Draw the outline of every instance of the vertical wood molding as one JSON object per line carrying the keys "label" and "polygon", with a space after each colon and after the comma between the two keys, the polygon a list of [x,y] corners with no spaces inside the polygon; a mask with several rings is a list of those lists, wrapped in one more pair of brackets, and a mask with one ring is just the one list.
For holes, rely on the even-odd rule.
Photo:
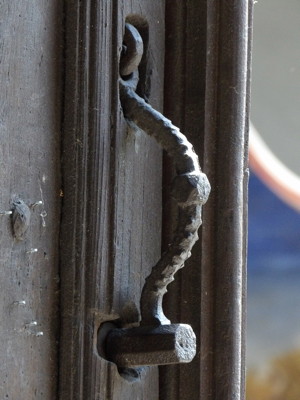
{"label": "vertical wood molding", "polygon": [[125,19],[129,14],[138,14],[149,23],[149,77],[151,84],[150,103],[161,109],[162,97],[164,38],[164,2],[117,1],[93,0],[65,0],[66,31],[65,42],[65,98],[63,148],[63,170],[64,190],[61,239],[61,280],[62,332],[60,358],[60,400],[67,400],[121,400],[136,400],[144,397],[148,400],[158,400],[158,374],[157,367],[143,371],[143,378],[131,383],[120,377],[116,367],[99,356],[96,347],[97,330],[101,322],[127,315],[124,310],[133,304],[139,309],[139,300],[145,277],[160,256],[161,204],[161,152],[157,144],[141,132],[130,130],[124,120],[119,101],[118,84],[120,55]]}
{"label": "vertical wood molding", "polygon": [[[172,59],[166,68],[165,107],[168,116],[177,123],[193,144],[211,183],[212,191],[209,200],[204,207],[202,236],[193,255],[177,285],[181,294],[180,307],[175,296],[170,293],[168,299],[169,311],[176,319],[192,325],[199,339],[199,354],[190,365],[162,368],[161,399],[244,400],[244,374],[246,262],[247,196],[248,169],[247,163],[249,92],[249,77],[252,12],[252,1],[239,2],[235,0],[211,1],[192,0],[187,2],[167,1],[166,13],[167,29],[166,61]],[[174,50],[182,56],[176,60]],[[165,172],[166,180],[171,172]],[[169,209],[164,218],[168,219]],[[166,169],[170,170],[167,162]]]}
{"label": "vertical wood molding", "polygon": [[[191,1],[183,2],[179,0],[174,1],[168,0],[166,4],[166,35],[165,98],[164,107],[166,116],[171,119],[174,124],[179,126],[181,130],[193,145],[200,161],[200,165],[203,166],[204,140],[206,49],[206,3],[199,1]],[[200,387],[199,379],[200,375],[200,330],[201,320],[200,309],[201,287],[201,238],[193,247],[191,258],[186,263],[183,272],[179,271],[174,282],[168,288],[169,293],[165,297],[167,316],[174,322],[188,323],[192,326],[197,338],[197,354],[194,360],[189,364],[160,367],[160,399],[165,400],[180,400],[185,399],[194,400],[199,399]],[[176,220],[177,210],[166,189],[164,197],[164,231],[163,243],[166,247],[170,241],[174,227],[171,222]],[[172,178],[172,163],[165,158],[164,167],[164,187],[168,187]],[[201,227],[199,233],[201,237]]]}
{"label": "vertical wood molding", "polygon": [[245,303],[246,227],[245,220],[247,209],[246,203],[248,172],[247,158],[248,132],[249,70],[250,41],[249,16],[252,6],[251,1],[240,2],[233,0],[220,2],[214,1],[208,3],[207,15],[208,19],[206,101],[205,170],[209,177],[213,188],[211,199],[205,211],[205,221],[203,229],[202,284],[202,323],[201,346],[202,361],[201,376],[201,394],[203,398],[216,400],[227,399],[237,400],[244,399],[244,345]]}

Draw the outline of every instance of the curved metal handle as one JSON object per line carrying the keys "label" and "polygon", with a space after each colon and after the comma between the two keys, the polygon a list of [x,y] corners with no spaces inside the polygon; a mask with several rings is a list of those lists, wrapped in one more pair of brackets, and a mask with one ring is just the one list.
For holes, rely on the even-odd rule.
{"label": "curved metal handle", "polygon": [[172,195],[177,201],[179,209],[178,223],[173,242],[152,270],[151,274],[147,277],[141,296],[141,325],[156,326],[170,323],[163,313],[162,304],[163,296],[167,290],[167,285],[172,281],[177,270],[183,267],[186,259],[190,257],[192,247],[198,238],[197,231],[201,224],[201,207],[207,201],[210,191],[210,185],[206,176],[201,170],[197,156],[192,146],[182,132],[160,113],[154,109],[135,93],[138,77],[137,67],[141,59],[143,49],[142,40],[137,30],[131,24],[126,24],[124,40],[131,51],[121,58],[121,75],[124,75],[122,71],[126,71],[126,80],[120,79],[120,99],[125,118],[149,135],[155,139],[174,161],[177,175],[172,183]]}
{"label": "curved metal handle", "polygon": [[127,52],[126,62],[122,59],[120,72],[125,71],[126,75],[121,75],[124,79],[120,78],[120,99],[125,118],[151,136],[161,145],[174,160],[177,175],[172,184],[172,195],[177,201],[179,212],[178,224],[172,244],[153,268],[151,274],[146,278],[141,297],[141,322],[139,327],[129,328],[118,328],[110,330],[106,338],[106,350],[107,358],[122,368],[134,367],[146,365],[159,365],[190,362],[196,354],[196,338],[191,326],[183,324],[172,324],[164,315],[162,305],[163,297],[167,290],[167,285],[172,281],[177,270],[183,267],[186,260],[191,254],[191,249],[198,238],[197,231],[201,223],[201,208],[208,198],[210,187],[206,175],[201,172],[197,156],[187,138],[167,119],[160,113],[154,109],[135,93],[138,77],[137,65],[143,52],[142,40],[138,32],[132,25],[126,24],[124,41]]}
{"label": "curved metal handle", "polygon": [[172,185],[172,195],[177,201],[179,209],[179,215],[177,227],[172,244],[153,268],[151,273],[146,279],[141,298],[141,325],[156,326],[170,323],[163,313],[162,304],[163,296],[167,291],[167,285],[174,280],[174,274],[182,267],[191,254],[191,250],[198,237],[197,232],[202,222],[201,217],[201,207],[207,201],[210,191],[210,185],[206,176],[201,171],[197,156],[191,144],[183,134],[167,119],[138,96],[128,82],[120,79],[120,99],[125,117],[150,136],[154,137],[161,146],[174,160],[177,174]]}

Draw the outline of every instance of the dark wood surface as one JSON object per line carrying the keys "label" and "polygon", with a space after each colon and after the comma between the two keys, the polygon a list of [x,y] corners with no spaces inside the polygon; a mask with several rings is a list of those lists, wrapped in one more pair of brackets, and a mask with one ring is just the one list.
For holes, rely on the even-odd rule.
{"label": "dark wood surface", "polygon": [[139,309],[139,299],[145,277],[160,256],[161,238],[161,151],[155,142],[141,132],[129,129],[123,117],[118,96],[119,59],[126,16],[137,13],[141,18],[128,18],[140,26],[145,42],[147,37],[143,19],[149,24],[149,41],[146,66],[141,70],[145,84],[138,89],[147,95],[151,104],[157,108],[162,109],[164,50],[164,1],[118,1],[114,2],[100,1],[67,1],[65,10],[66,18],[66,33],[65,110],[63,144],[63,183],[64,191],[61,246],[62,252],[62,330],[60,368],[60,398],[64,400],[91,399],[132,399],[158,400],[158,368],[147,369],[142,379],[130,383],[120,376],[115,365],[100,357],[96,348],[97,331],[102,322],[121,316],[129,321],[135,308]]}
{"label": "dark wood surface", "polygon": [[[31,221],[24,240],[19,242],[12,236],[11,223],[11,216],[0,216],[0,276],[1,286],[0,301],[1,305],[0,314],[1,323],[0,334],[0,398],[14,400],[55,399],[57,391],[57,361],[59,276],[58,271],[58,238],[60,218],[60,121],[61,91],[60,80],[61,62],[62,14],[59,0],[50,2],[41,0],[34,4],[16,0],[0,2],[1,23],[0,28],[0,134],[1,140],[0,153],[0,208],[1,212],[12,209],[12,200],[18,196],[28,205],[40,201],[44,203],[31,209]],[[31,248],[39,251],[30,253]],[[38,324],[30,326],[34,320]],[[18,305],[21,300],[27,303]]]}
{"label": "dark wood surface", "polygon": [[208,47],[206,99],[206,114],[205,167],[214,188],[211,201],[206,209],[206,221],[203,228],[203,245],[206,249],[202,258],[202,319],[201,352],[203,356],[201,360],[201,395],[208,399],[244,399],[244,354],[245,314],[246,248],[247,187],[249,174],[247,161],[249,94],[249,65],[251,34],[252,1],[238,2],[209,2]]}
{"label": "dark wood surface", "polygon": [[[58,397],[62,400],[92,399],[105,400],[151,400],[244,399],[244,384],[245,233],[247,185],[247,170],[246,166],[250,36],[252,2],[221,1],[166,1],[166,57],[164,86],[164,45],[165,9],[162,1],[65,1],[65,40],[63,44],[61,2],[41,0],[36,7],[14,0],[0,5],[2,20],[0,28],[0,79],[2,92],[0,98],[1,165],[0,174],[0,212],[12,209],[12,200],[18,196],[29,205],[41,200],[44,204],[31,208],[31,222],[24,240],[18,241],[12,237],[11,216],[0,216],[1,258],[1,324],[0,347],[3,361],[1,365],[0,399],[53,399],[57,398],[59,294],[61,288],[60,385]],[[141,67],[141,82],[137,90],[161,111],[164,97],[165,114],[180,127],[194,145],[213,188],[210,200],[204,207],[202,236],[186,266],[170,287],[166,304],[171,321],[190,323],[197,334],[199,350],[194,361],[187,365],[161,368],[159,379],[158,368],[145,369],[141,379],[131,382],[119,376],[117,368],[99,355],[96,346],[98,328],[102,322],[121,317],[129,322],[136,320],[140,294],[145,278],[160,256],[162,231],[163,247],[170,242],[176,213],[169,196],[169,185],[172,175],[172,162],[165,160],[162,172],[162,154],[156,143],[141,132],[129,129],[123,117],[118,97],[118,68],[125,18],[139,27],[148,48]],[[60,182],[60,165],[61,99],[64,92],[63,141],[63,183]],[[60,246],[61,276],[58,271],[58,235],[61,216],[62,226]],[[164,206],[162,226],[162,193]],[[60,204],[63,199],[63,210],[60,214]]]}
{"label": "dark wood surface", "polygon": [[[238,2],[234,1],[188,1],[188,8],[185,2],[167,0],[166,17],[167,36],[166,55],[165,108],[167,116],[177,123],[193,144],[200,157],[200,162],[211,183],[212,192],[203,212],[203,225],[201,238],[195,246],[191,257],[174,286],[170,285],[166,303],[172,320],[190,323],[195,331],[198,339],[198,354],[192,363],[180,366],[162,367],[160,377],[161,399],[196,400],[200,399],[225,400],[244,400],[245,293],[246,273],[247,189],[248,175],[247,162],[250,47],[251,43],[252,1]],[[174,211],[167,202],[164,212],[164,244],[168,244],[173,225],[168,222]],[[165,182],[168,183],[172,174],[169,160],[164,160]]]}
{"label": "dark wood surface", "polygon": [[[175,125],[177,124],[193,145],[199,157],[200,163],[203,167],[204,140],[206,53],[206,7],[205,2],[193,1],[189,2],[189,7],[182,1],[166,1],[166,42],[165,75],[165,99],[164,106],[166,116],[172,120]],[[193,247],[191,258],[185,263],[185,267],[177,273],[175,281],[168,288],[169,293],[165,296],[166,300],[167,315],[174,322],[188,323],[192,326],[197,338],[197,355],[190,364],[169,366],[160,368],[160,399],[165,400],[195,400],[200,398],[200,337],[201,315],[200,311],[201,289],[201,257],[202,245],[200,239]],[[170,198],[170,193],[165,189],[164,194],[164,219],[163,244],[167,247],[170,242],[174,228],[172,221],[176,221],[177,210]],[[167,188],[172,176],[172,160],[165,158],[164,167],[164,187]],[[199,233],[201,239],[201,226]],[[206,204],[203,209],[205,214]]]}

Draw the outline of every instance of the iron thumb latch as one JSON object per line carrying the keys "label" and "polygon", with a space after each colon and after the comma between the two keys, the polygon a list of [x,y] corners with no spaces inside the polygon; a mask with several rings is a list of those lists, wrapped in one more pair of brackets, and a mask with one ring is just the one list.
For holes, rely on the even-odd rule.
{"label": "iron thumb latch", "polygon": [[196,338],[192,328],[186,324],[171,324],[164,314],[162,305],[163,297],[167,290],[168,284],[174,280],[175,273],[184,266],[185,261],[190,257],[192,248],[198,238],[197,232],[202,222],[201,217],[202,205],[207,201],[210,191],[210,185],[206,176],[201,171],[197,157],[192,145],[177,127],[135,93],[138,80],[138,66],[143,53],[143,41],[137,29],[130,24],[126,24],[124,40],[126,50],[121,57],[119,86],[120,94],[120,100],[125,118],[129,123],[134,125],[155,139],[174,161],[176,172],[172,185],[172,194],[178,205],[178,222],[173,241],[152,270],[145,283],[142,291],[140,303],[141,319],[140,326],[126,329],[117,328],[109,331],[106,340],[106,353],[108,359],[123,368],[150,365],[160,365],[191,362],[196,353]]}

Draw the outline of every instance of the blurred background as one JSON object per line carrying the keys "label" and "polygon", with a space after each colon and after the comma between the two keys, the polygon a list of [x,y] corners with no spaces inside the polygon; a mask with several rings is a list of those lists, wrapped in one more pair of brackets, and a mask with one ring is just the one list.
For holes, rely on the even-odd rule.
{"label": "blurred background", "polygon": [[251,176],[249,186],[249,242],[248,265],[248,312],[247,343],[247,400],[300,400],[300,211],[300,63],[300,0],[257,0],[254,9],[254,23],[252,85],[251,120],[262,140],[262,147],[257,146],[252,140],[250,154]]}

